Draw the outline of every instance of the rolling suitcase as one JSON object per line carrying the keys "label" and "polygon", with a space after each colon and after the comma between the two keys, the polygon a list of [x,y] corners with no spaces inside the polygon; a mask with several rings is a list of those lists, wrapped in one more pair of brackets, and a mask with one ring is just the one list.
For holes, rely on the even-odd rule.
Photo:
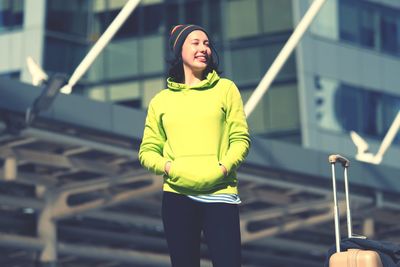
{"label": "rolling suitcase", "polygon": [[348,238],[357,238],[357,236],[354,236],[352,232],[352,227],[350,205],[348,180],[348,176],[349,160],[339,155],[329,155],[329,162],[331,163],[333,188],[334,208],[335,237],[336,245],[336,252],[329,259],[329,267],[382,267],[382,263],[379,255],[376,251],[370,250],[353,249],[349,249],[346,251],[341,251],[340,244],[340,240],[339,213],[339,209],[337,201],[337,196],[335,172],[335,165],[338,161],[343,166],[344,170],[345,194],[346,201],[347,221]]}

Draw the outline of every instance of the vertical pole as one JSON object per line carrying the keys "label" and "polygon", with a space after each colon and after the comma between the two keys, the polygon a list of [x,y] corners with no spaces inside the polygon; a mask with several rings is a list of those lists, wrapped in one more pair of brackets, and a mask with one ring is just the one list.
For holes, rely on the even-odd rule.
{"label": "vertical pole", "polygon": [[344,167],[344,171],[345,189],[346,205],[347,219],[347,223],[348,237],[350,238],[353,236],[352,231],[352,222],[350,206],[350,197],[349,192],[348,173],[348,167]]}
{"label": "vertical pole", "polygon": [[40,254],[38,261],[39,267],[57,267],[57,233],[56,224],[52,217],[52,196],[47,192],[45,195],[45,206],[43,210],[41,210],[38,220],[38,224],[37,229],[39,238],[44,242],[44,247]]}
{"label": "vertical pole", "polygon": [[339,252],[340,252],[340,235],[339,216],[339,208],[337,200],[336,177],[335,179],[335,164],[333,163],[331,164],[332,172],[332,178],[333,188],[334,208],[334,219],[335,231],[336,251]]}
{"label": "vertical pole", "polygon": [[4,179],[7,181],[12,181],[16,179],[17,178],[18,168],[17,158],[15,156],[11,155],[5,159],[4,166]]}

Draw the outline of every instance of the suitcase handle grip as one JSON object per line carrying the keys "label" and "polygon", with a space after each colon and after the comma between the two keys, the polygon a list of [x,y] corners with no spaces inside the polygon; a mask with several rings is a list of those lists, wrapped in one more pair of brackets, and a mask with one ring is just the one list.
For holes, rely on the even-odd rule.
{"label": "suitcase handle grip", "polygon": [[333,154],[329,156],[329,161],[331,164],[335,164],[336,162],[340,162],[344,168],[349,167],[350,163],[350,161],[346,158],[338,154]]}

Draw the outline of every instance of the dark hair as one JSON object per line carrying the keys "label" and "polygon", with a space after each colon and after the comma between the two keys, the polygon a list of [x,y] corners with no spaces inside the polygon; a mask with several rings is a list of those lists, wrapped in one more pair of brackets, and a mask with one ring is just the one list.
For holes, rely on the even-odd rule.
{"label": "dark hair", "polygon": [[[180,83],[184,82],[183,59],[182,61],[181,51],[178,53],[171,53],[171,58],[166,61],[170,64],[169,65],[168,76],[172,78],[173,80],[174,81]],[[202,79],[204,79],[208,74],[214,70],[219,74],[222,73],[218,68],[219,64],[219,57],[217,52],[215,48],[210,41],[211,57],[210,55],[209,61],[205,70],[204,70]]]}

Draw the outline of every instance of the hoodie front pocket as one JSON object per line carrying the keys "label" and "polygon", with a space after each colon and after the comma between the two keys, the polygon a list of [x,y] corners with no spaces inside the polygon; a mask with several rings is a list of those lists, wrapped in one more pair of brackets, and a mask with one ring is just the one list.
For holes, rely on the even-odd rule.
{"label": "hoodie front pocket", "polygon": [[224,175],[222,171],[217,158],[216,155],[194,155],[192,156],[183,156],[177,158],[172,162],[168,182],[173,185],[185,188],[187,188],[199,191],[205,191],[210,190],[219,185],[223,183]]}

